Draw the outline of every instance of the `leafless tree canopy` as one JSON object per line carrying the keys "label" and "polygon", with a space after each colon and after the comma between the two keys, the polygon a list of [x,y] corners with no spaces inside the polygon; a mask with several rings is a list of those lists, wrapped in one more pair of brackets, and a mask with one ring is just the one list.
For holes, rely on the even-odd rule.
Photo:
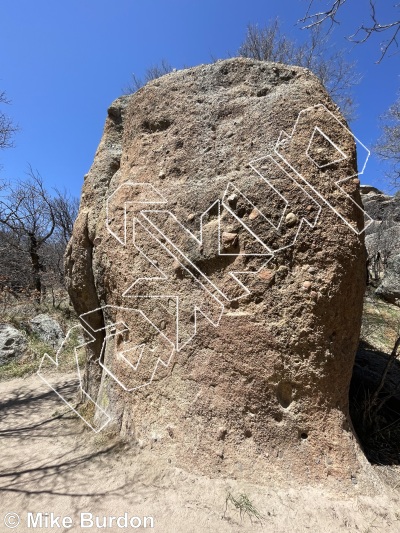
{"label": "leafless tree canopy", "polygon": [[[0,149],[11,147],[13,143],[12,138],[17,129],[8,115],[3,112],[1,106],[0,109]],[[10,103],[6,96],[5,92],[0,92],[0,106]]]}
{"label": "leafless tree canopy", "polygon": [[23,290],[32,291],[39,302],[47,287],[52,287],[54,283],[61,285],[64,276],[63,259],[65,247],[71,235],[73,222],[77,212],[78,204],[76,200],[64,192],[56,191],[53,195],[45,188],[42,177],[30,167],[27,179],[12,185],[3,184],[0,193],[0,266],[1,271],[0,284],[16,292]]}
{"label": "leafless tree canopy", "polygon": [[377,154],[384,160],[388,161],[390,166],[389,177],[394,186],[400,187],[400,95],[396,101],[382,117],[383,125],[383,134],[377,143],[376,150]]}
{"label": "leafless tree canopy", "polygon": [[[382,22],[379,18],[374,0],[369,0],[369,22],[365,24],[363,23],[359,24],[354,33],[348,39],[357,44],[366,42],[371,36],[384,33],[387,38],[380,44],[381,54],[378,63],[382,60],[390,49],[398,48],[398,39],[400,35],[400,16],[395,17],[395,19],[387,22]],[[326,22],[330,22],[330,26],[339,23],[338,13],[341,8],[348,0],[334,0],[324,1],[324,7],[319,11],[312,11],[317,1],[321,4],[321,0],[309,0],[309,5],[305,16],[299,22],[307,29],[319,27]],[[399,8],[400,4],[394,4],[393,8]],[[368,0],[364,0],[366,6]]]}
{"label": "leafless tree canopy", "polygon": [[158,78],[166,74],[170,73],[173,69],[167,60],[162,59],[160,63],[156,65],[149,67],[146,71],[143,79],[138,77],[134,74],[132,74],[131,81],[128,85],[124,90],[125,94],[130,94],[135,92],[145,85],[150,81]]}
{"label": "leafless tree canopy", "polygon": [[66,245],[69,241],[71,237],[74,222],[78,214],[79,204],[79,199],[71,195],[65,190],[61,191],[57,189],[55,191],[56,194],[53,200],[55,222],[56,226],[55,231],[61,240]]}
{"label": "leafless tree canopy", "polygon": [[335,49],[328,44],[328,36],[322,34],[321,28],[317,26],[311,30],[309,38],[305,43],[299,44],[281,33],[278,19],[265,26],[249,25],[245,39],[239,50],[239,55],[260,60],[280,62],[309,68],[321,81],[348,120],[354,117],[354,105],[351,93],[352,87],[360,81],[355,69],[355,64],[346,60],[344,51]]}

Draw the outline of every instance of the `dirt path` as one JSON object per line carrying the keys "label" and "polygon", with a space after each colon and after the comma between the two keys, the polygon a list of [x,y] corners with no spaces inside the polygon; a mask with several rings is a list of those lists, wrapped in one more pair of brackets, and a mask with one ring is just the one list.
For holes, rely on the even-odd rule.
{"label": "dirt path", "polygon": [[[140,531],[147,529],[163,533],[249,532],[254,531],[280,533],[392,532],[400,532],[399,492],[388,486],[375,495],[364,495],[360,486],[348,487],[340,494],[310,487],[291,487],[263,486],[227,479],[217,480],[193,475],[172,466],[154,450],[138,450],[125,444],[108,441],[102,434],[96,435],[84,429],[78,419],[65,411],[63,403],[35,376],[1,383],[0,417],[0,531],[14,531],[24,533],[31,531]],[[224,516],[226,495],[230,491],[236,497],[245,493],[264,517],[262,521],[250,520],[248,516],[241,517],[231,503]],[[81,525],[81,512],[100,517],[102,526],[103,517],[121,517],[118,523],[115,518],[107,529],[94,527],[89,520]],[[4,520],[9,520],[9,525],[14,525],[17,517],[6,513],[17,513],[20,517],[20,525],[12,529],[5,527]],[[64,376],[61,381],[66,390],[75,385],[69,376]],[[64,517],[67,521],[56,520],[52,525],[44,513]],[[145,527],[145,517],[153,517],[153,529],[149,518]],[[43,513],[41,525],[38,513]],[[127,528],[124,520],[127,512]]]}

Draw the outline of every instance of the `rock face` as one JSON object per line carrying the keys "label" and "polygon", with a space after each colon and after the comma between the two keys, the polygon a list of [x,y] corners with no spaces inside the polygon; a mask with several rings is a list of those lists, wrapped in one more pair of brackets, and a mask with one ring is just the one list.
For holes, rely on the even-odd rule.
{"label": "rock face", "polygon": [[16,359],[19,359],[25,355],[27,348],[27,340],[23,333],[22,333],[12,326],[8,324],[0,324],[0,366],[11,362]]}
{"label": "rock face", "polygon": [[54,348],[58,348],[61,344],[64,338],[64,334],[60,325],[55,319],[46,314],[40,314],[33,318],[30,322],[32,330],[41,340],[49,344]]}
{"label": "rock face", "polygon": [[361,186],[361,196],[365,211],[373,221],[366,231],[366,245],[368,253],[369,270],[372,282],[379,285],[375,293],[390,302],[395,303],[400,297],[400,192],[393,196],[385,194],[374,187]]}
{"label": "rock face", "polygon": [[360,453],[348,421],[348,391],[358,339],[366,278],[363,221],[356,168],[355,142],[338,111],[319,82],[308,70],[246,59],[233,59],[169,74],[118,100],[110,106],[103,136],[90,171],[85,178],[79,214],[66,255],[69,291],[75,307],[92,338],[87,347],[86,391],[99,406],[93,423],[101,424],[105,412],[112,418],[110,424],[142,446],[151,446],[176,464],[215,475],[262,476],[276,466],[283,475],[323,479],[330,475],[348,479],[358,473]]}
{"label": "rock face", "polygon": [[392,303],[397,303],[400,299],[400,254],[392,256],[388,259],[386,271],[381,283],[376,290],[376,294]]}

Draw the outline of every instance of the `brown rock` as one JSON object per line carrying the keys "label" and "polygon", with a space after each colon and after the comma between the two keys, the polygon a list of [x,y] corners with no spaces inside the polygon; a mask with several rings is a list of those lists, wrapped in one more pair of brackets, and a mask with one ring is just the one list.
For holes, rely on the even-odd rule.
{"label": "brown rock", "polygon": [[223,247],[226,249],[232,248],[238,245],[238,235],[237,233],[223,232],[222,235],[222,239]]}
{"label": "brown rock", "polygon": [[258,277],[264,281],[271,283],[274,281],[275,276],[275,272],[266,268],[262,268],[258,273]]}
{"label": "brown rock", "polygon": [[[329,474],[347,480],[360,469],[360,454],[348,418],[348,390],[360,326],[365,277],[365,249],[362,235],[363,213],[335,184],[356,173],[355,143],[317,77],[302,68],[239,58],[175,72],[151,82],[135,94],[118,99],[110,108],[103,137],[85,184],[79,214],[66,257],[69,293],[79,314],[95,310],[86,317],[94,332],[95,341],[88,346],[88,392],[112,417],[111,424],[128,436],[131,432],[137,442],[150,444],[154,434],[159,436],[156,449],[173,457],[175,464],[210,474],[262,479],[268,469],[279,469],[282,476],[324,480]],[[317,301],[298,289],[304,282],[303,264],[314,265],[320,276]],[[224,461],[217,458],[215,445],[222,428],[230,428],[224,439]],[[123,320],[130,333],[105,333],[104,327]],[[287,202],[297,221],[292,225],[281,221]],[[347,157],[339,158],[320,131],[324,132]],[[360,204],[358,185],[349,181],[349,194]],[[250,214],[256,207],[263,216],[239,218],[235,208]],[[310,187],[296,181],[292,168],[308,180]],[[262,276],[272,277],[268,271],[275,271],[274,283],[261,283]],[[228,311],[230,302],[240,302],[240,312]],[[98,408],[94,423],[100,424],[104,416]],[[159,180],[159,168],[165,168],[165,179]],[[280,139],[271,157],[269,148]],[[174,427],[172,440],[165,428]],[[265,179],[273,175],[273,187]],[[324,459],[329,451],[329,470]],[[235,193],[238,202],[228,201]],[[177,138],[185,141],[176,148]],[[181,275],[175,275],[179,263]]]}
{"label": "brown rock", "polygon": [[259,216],[259,211],[257,209],[253,209],[249,215],[249,219],[252,220],[253,220]]}

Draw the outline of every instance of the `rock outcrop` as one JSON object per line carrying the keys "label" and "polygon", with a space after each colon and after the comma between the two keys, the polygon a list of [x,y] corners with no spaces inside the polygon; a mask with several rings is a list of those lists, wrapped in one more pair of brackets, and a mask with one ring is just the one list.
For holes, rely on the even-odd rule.
{"label": "rock outcrop", "polygon": [[212,474],[262,478],[269,469],[277,466],[283,475],[320,479],[332,476],[349,479],[357,476],[360,454],[348,420],[348,391],[359,332],[366,277],[363,220],[356,168],[355,141],[323,87],[309,70],[240,58],[175,72],[153,81],[133,95],[117,99],[109,109],[104,133],[91,170],[85,178],[79,212],[66,258],[69,293],[86,329],[92,336],[87,347],[86,390],[98,407],[93,424],[101,424],[105,411],[111,418],[110,424],[143,447],[150,446],[175,464]]}
{"label": "rock outcrop", "polygon": [[400,254],[389,256],[384,276],[382,281],[376,290],[376,294],[386,300],[392,303],[398,303],[400,300]]}
{"label": "rock outcrop", "polygon": [[373,187],[366,185],[361,187],[361,196],[365,211],[371,217],[373,221],[366,231],[366,245],[368,253],[368,261],[371,281],[377,285],[376,294],[389,302],[394,303],[400,299],[400,192],[393,196],[388,195]]}
{"label": "rock outcrop", "polygon": [[25,335],[10,324],[0,324],[0,366],[22,358],[27,353],[27,339]]}
{"label": "rock outcrop", "polygon": [[50,345],[54,348],[59,348],[64,338],[64,334],[60,325],[55,319],[50,316],[46,314],[41,314],[36,316],[30,321],[30,325],[32,330],[41,340]]}

